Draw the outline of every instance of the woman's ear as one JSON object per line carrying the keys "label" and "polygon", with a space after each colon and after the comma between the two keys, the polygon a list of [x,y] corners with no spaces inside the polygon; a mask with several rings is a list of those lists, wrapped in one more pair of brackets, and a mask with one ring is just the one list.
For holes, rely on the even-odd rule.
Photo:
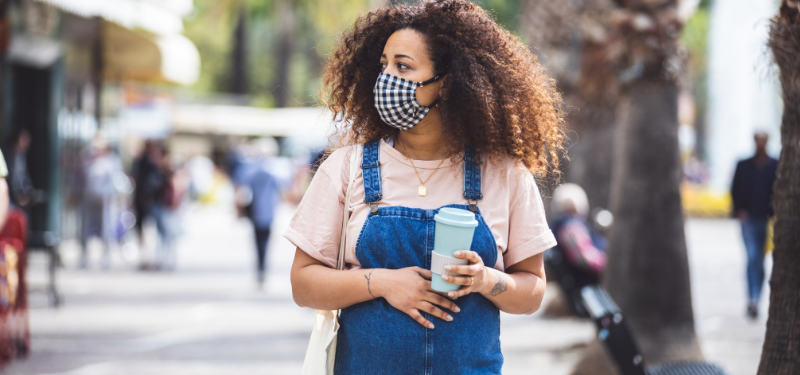
{"label": "woman's ear", "polygon": [[439,98],[441,98],[443,100],[447,99],[445,98],[444,97],[444,88],[447,77],[446,75],[440,79],[437,83],[439,83]]}

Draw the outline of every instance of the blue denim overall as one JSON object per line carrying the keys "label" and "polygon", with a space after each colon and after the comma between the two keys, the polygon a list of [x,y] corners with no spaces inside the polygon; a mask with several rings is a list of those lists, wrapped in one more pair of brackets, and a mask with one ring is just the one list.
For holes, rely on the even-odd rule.
{"label": "blue denim overall", "polygon": [[[436,325],[433,330],[423,327],[404,312],[399,311],[382,298],[375,299],[345,308],[341,311],[335,374],[501,374],[503,359],[501,352],[499,311],[493,303],[478,293],[472,293],[455,301],[461,310],[458,314],[447,311],[455,318],[451,323],[424,313],[424,317]],[[402,207],[377,207],[382,195],[379,155],[379,141],[372,141],[364,145],[362,167],[366,202],[372,206],[356,244],[356,256],[363,268],[397,269],[415,266],[430,270],[435,230],[434,216],[440,209],[433,210]],[[471,249],[479,254],[488,268],[494,266],[497,260],[498,250],[493,236],[475,204],[451,204],[443,207],[454,207],[473,211],[479,224],[476,228]],[[466,148],[464,162],[464,198],[475,201],[482,198],[479,161],[474,150]]]}

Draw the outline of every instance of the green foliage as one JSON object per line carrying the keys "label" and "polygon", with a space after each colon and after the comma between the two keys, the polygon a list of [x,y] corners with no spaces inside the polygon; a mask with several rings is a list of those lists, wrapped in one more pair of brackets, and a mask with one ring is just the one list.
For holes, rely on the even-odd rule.
{"label": "green foliage", "polygon": [[516,33],[519,26],[519,18],[522,5],[520,0],[475,0],[475,3],[495,16],[497,23],[512,32]]}
{"label": "green foliage", "polygon": [[184,22],[185,28],[185,36],[195,44],[200,54],[201,60],[201,72],[198,81],[192,89],[202,92],[212,92],[221,91],[227,80],[231,42],[230,38],[234,26],[231,11],[234,0],[200,0],[194,2],[195,9],[192,15]]}
{"label": "green foliage", "polygon": [[681,43],[689,50],[689,71],[698,106],[698,110],[703,111],[707,102],[707,87],[708,41],[710,14],[710,10],[708,6],[703,7],[699,7],[695,14],[689,19],[685,25],[681,35]]}
{"label": "green foliage", "polygon": [[[274,96],[277,90],[290,90],[289,106],[312,106],[316,101],[319,78],[324,60],[336,41],[342,30],[351,25],[360,14],[369,9],[372,4],[371,0],[195,0],[195,11],[185,22],[185,34],[198,48],[201,58],[201,73],[198,81],[191,89],[203,93],[228,92],[231,67],[231,50],[234,44],[233,40],[239,9],[247,11],[246,34],[248,93],[252,97],[251,104],[269,107],[274,105]],[[293,41],[289,67],[290,88],[276,87],[278,42],[283,23],[288,21],[278,11],[282,1],[289,6],[293,15],[291,36]]]}
{"label": "green foliage", "polygon": [[[185,20],[185,34],[198,48],[201,58],[201,75],[192,90],[202,93],[219,93],[228,91],[231,71],[231,51],[234,44],[233,36],[240,8],[245,10],[247,15],[246,26],[246,41],[248,89],[252,105],[271,107],[275,102],[274,96],[277,90],[289,90],[289,106],[313,106],[317,101],[321,71],[325,60],[343,31],[352,26],[357,17],[377,5],[388,3],[374,0],[194,0],[195,10],[191,16]],[[289,66],[290,88],[276,87],[278,42],[283,23],[288,21],[278,13],[281,4],[288,4],[293,15],[292,24],[292,49]],[[521,0],[476,0],[476,3],[493,14],[501,25],[515,33],[518,26]],[[412,1],[397,1],[403,3],[416,3]]]}

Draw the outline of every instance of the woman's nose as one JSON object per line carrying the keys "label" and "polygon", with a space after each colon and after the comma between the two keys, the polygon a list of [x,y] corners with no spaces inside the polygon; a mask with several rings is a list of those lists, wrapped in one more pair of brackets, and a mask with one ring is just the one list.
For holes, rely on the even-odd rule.
{"label": "woman's nose", "polygon": [[389,74],[394,76],[398,76],[398,72],[396,67],[392,65],[388,65],[383,71],[384,73]]}

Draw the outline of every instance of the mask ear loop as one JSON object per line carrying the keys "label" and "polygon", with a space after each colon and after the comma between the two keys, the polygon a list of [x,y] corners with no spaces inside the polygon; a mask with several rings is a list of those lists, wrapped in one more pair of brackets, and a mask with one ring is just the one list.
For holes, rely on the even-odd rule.
{"label": "mask ear loop", "polygon": [[420,82],[418,82],[418,87],[422,87],[431,83],[435,82],[439,80],[440,76],[436,76],[428,80]]}
{"label": "mask ear loop", "polygon": [[[423,87],[431,83],[438,81],[440,78],[440,76],[437,76],[425,81],[418,82],[418,87],[416,88]],[[432,108],[436,106],[440,100],[442,98],[437,98],[434,102],[430,104],[427,108]],[[414,115],[415,117],[416,115],[416,110],[415,108]]]}

